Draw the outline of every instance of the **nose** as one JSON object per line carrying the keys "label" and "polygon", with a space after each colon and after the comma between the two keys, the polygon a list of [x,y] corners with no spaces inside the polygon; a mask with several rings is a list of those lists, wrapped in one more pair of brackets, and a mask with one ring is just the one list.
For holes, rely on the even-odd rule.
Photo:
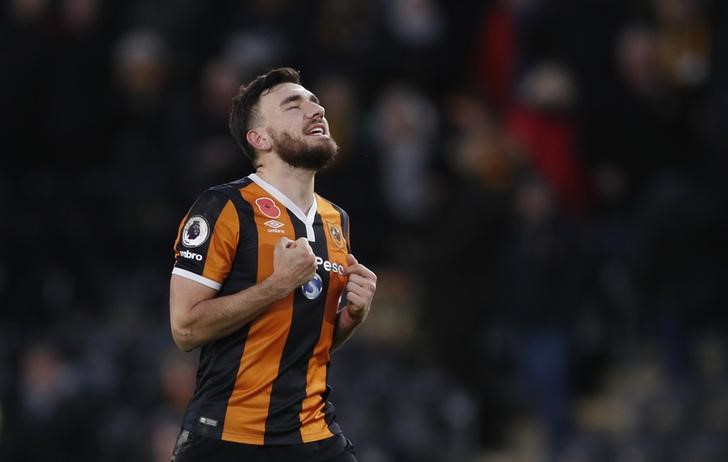
{"label": "nose", "polygon": [[308,118],[323,118],[325,115],[325,111],[324,107],[317,103],[312,101],[308,101],[309,105],[306,113]]}

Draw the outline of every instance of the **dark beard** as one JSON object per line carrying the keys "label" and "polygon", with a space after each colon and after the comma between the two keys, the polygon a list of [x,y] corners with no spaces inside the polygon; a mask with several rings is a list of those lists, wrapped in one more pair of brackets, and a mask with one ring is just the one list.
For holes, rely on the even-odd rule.
{"label": "dark beard", "polygon": [[310,145],[301,140],[297,140],[287,133],[283,133],[279,134],[272,131],[269,131],[273,144],[275,150],[283,161],[295,168],[300,168],[308,170],[317,171],[321,170],[335,158],[339,150],[339,145],[331,138]]}

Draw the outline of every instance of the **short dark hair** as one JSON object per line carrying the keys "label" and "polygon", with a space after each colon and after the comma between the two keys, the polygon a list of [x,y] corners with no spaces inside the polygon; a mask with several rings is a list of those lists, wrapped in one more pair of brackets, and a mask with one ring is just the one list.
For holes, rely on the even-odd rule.
{"label": "short dark hair", "polygon": [[229,128],[232,135],[243,152],[251,161],[255,161],[255,151],[247,140],[247,133],[257,113],[260,96],[266,91],[282,83],[291,83],[300,84],[300,75],[298,71],[289,67],[280,67],[260,75],[247,84],[241,85],[237,96],[233,100],[229,121]]}

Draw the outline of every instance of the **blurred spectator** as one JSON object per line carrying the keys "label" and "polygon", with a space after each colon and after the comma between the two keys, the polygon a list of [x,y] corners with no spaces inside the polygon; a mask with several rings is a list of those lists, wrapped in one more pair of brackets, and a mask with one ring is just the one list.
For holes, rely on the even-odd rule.
{"label": "blurred spectator", "polygon": [[614,109],[608,122],[612,124],[610,139],[605,139],[611,155],[627,172],[630,183],[635,186],[633,193],[639,193],[643,185],[648,184],[654,174],[667,170],[687,168],[689,163],[699,159],[699,144],[695,136],[692,109],[685,96],[674,92],[668,84],[673,77],[669,77],[661,70],[657,35],[651,27],[640,25],[631,25],[621,31],[618,37],[616,53],[618,68],[624,86],[612,103]]}
{"label": "blurred spectator", "polygon": [[437,4],[431,0],[395,0],[386,4],[389,13],[385,16],[389,21],[392,34],[409,47],[417,48],[429,45],[440,37],[443,27],[442,18]]}
{"label": "blurred spectator", "polygon": [[267,32],[253,33],[245,31],[237,31],[227,38],[223,52],[223,59],[240,78],[238,81],[243,81],[247,78],[255,77],[258,70],[268,68],[281,59],[283,52],[283,38],[276,36],[275,29]]}
{"label": "blurred spectator", "polygon": [[[396,59],[391,54],[378,52],[387,45],[383,22],[384,18],[379,13],[378,2],[359,0],[322,0],[314,3],[312,14],[316,20],[308,23],[306,33],[307,41],[302,44],[301,55],[319,71],[341,72],[351,76],[365,76],[368,84],[376,87],[387,75],[386,70],[390,69]],[[374,55],[378,59],[371,59]]]}
{"label": "blurred spectator", "polygon": [[62,14],[63,22],[68,30],[73,33],[81,33],[95,25],[99,19],[99,5],[98,0],[65,0],[62,5]]}
{"label": "blurred spectator", "polygon": [[709,71],[710,37],[710,29],[706,20],[698,6],[698,0],[655,0],[658,23],[656,33],[656,39],[658,63],[665,76],[667,81],[675,85],[688,87],[700,85],[705,82]]}
{"label": "blurred spectator", "polygon": [[567,70],[558,64],[544,63],[528,71],[521,82],[517,101],[506,113],[506,130],[517,142],[532,166],[544,179],[555,192],[559,201],[569,211],[578,215],[586,211],[588,204],[586,181],[578,148],[579,143],[577,128],[570,112],[576,96],[576,89],[573,81]]}
{"label": "blurred spectator", "polygon": [[68,398],[75,392],[76,382],[69,367],[62,362],[52,347],[45,346],[38,346],[27,351],[22,363],[22,377],[20,393],[26,416],[37,421],[47,421],[57,412],[64,400]]}
{"label": "blurred spectator", "polygon": [[573,330],[576,290],[578,286],[577,258],[576,249],[570,245],[575,239],[575,228],[560,214],[549,187],[537,180],[527,180],[518,187],[514,200],[515,214],[507,245],[504,268],[506,272],[505,315],[510,322],[514,335],[513,353],[520,381],[526,388],[524,395],[530,397],[527,401],[549,433],[549,445],[553,449],[559,450],[569,429],[569,404],[572,392]]}
{"label": "blurred spectator", "polygon": [[18,421],[13,422],[12,430],[8,435],[8,460],[40,459],[53,458],[60,454],[69,457],[88,459],[97,450],[97,446],[89,444],[80,445],[74,435],[85,432],[90,432],[92,428],[93,400],[89,399],[86,407],[80,407],[79,391],[82,385],[82,379],[71,363],[62,358],[57,350],[58,345],[47,342],[30,344],[20,361],[20,375],[17,384],[17,395],[20,401]]}
{"label": "blurred spectator", "polygon": [[20,23],[33,21],[43,17],[47,13],[49,5],[49,0],[12,0],[10,3],[10,14],[14,20]]}
{"label": "blurred spectator", "polygon": [[432,192],[428,170],[431,161],[435,153],[433,144],[437,138],[438,116],[430,100],[409,88],[395,86],[389,88],[381,95],[374,112],[373,129],[373,136],[377,143],[380,169],[378,173],[384,193],[384,202],[394,223],[402,225],[414,225],[422,223],[428,216]]}
{"label": "blurred spectator", "polygon": [[114,167],[124,167],[128,169],[143,162],[159,162],[168,151],[173,134],[168,127],[172,119],[166,117],[172,109],[167,85],[169,81],[166,45],[160,35],[150,30],[137,30],[127,34],[115,45],[113,66],[117,89],[114,105],[115,132],[114,151]]}
{"label": "blurred spectator", "polygon": [[513,142],[504,133],[486,107],[475,98],[469,95],[453,95],[450,100],[448,110],[449,121],[452,126],[447,144],[447,160],[462,180],[471,179],[478,181],[486,189],[493,191],[506,191],[512,189],[519,170],[524,168],[525,159],[520,157]]}
{"label": "blurred spectator", "polygon": [[474,40],[476,47],[473,66],[479,89],[496,111],[500,112],[505,109],[513,96],[512,83],[516,74],[516,67],[518,59],[518,47],[516,19],[518,2],[510,0],[499,0],[490,4],[482,18],[481,23],[476,31],[477,35]]}
{"label": "blurred spectator", "polygon": [[443,39],[445,32],[444,18],[440,7],[436,0],[395,0],[386,2],[381,2],[383,10],[383,16],[388,27],[385,45],[392,48],[392,52],[398,56],[387,71],[392,75],[401,79],[416,80],[425,88],[437,86],[443,79],[447,81],[451,77],[435,62],[427,58],[432,55],[443,53]]}
{"label": "blurred spectator", "polygon": [[658,94],[662,91],[660,76],[657,65],[656,47],[654,31],[645,25],[635,24],[622,30],[619,35],[616,50],[616,57],[619,71],[626,84],[637,94],[648,98],[653,95]]}
{"label": "blurred spectator", "polygon": [[216,127],[223,121],[223,125],[229,115],[232,97],[236,96],[240,82],[240,72],[237,68],[236,63],[223,59],[220,59],[209,62],[202,72],[202,81],[203,105],[204,113]]}
{"label": "blurred spectator", "polygon": [[201,83],[194,102],[190,102],[190,108],[182,107],[191,113],[189,117],[178,117],[179,129],[185,131],[177,137],[185,142],[175,142],[174,157],[177,165],[190,166],[181,170],[174,180],[179,190],[191,200],[210,184],[218,184],[234,180],[243,176],[243,172],[248,163],[229,134],[228,121],[232,98],[237,94],[240,83],[239,78],[242,72],[233,57],[225,56],[211,59],[201,71]]}

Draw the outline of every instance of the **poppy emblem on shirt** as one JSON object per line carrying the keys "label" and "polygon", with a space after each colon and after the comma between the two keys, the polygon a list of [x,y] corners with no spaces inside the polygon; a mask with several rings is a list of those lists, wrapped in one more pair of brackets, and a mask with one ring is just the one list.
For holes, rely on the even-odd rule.
{"label": "poppy emblem on shirt", "polygon": [[274,219],[279,218],[281,214],[281,210],[275,203],[273,200],[267,197],[262,197],[255,200],[256,204],[261,213],[267,217]]}

